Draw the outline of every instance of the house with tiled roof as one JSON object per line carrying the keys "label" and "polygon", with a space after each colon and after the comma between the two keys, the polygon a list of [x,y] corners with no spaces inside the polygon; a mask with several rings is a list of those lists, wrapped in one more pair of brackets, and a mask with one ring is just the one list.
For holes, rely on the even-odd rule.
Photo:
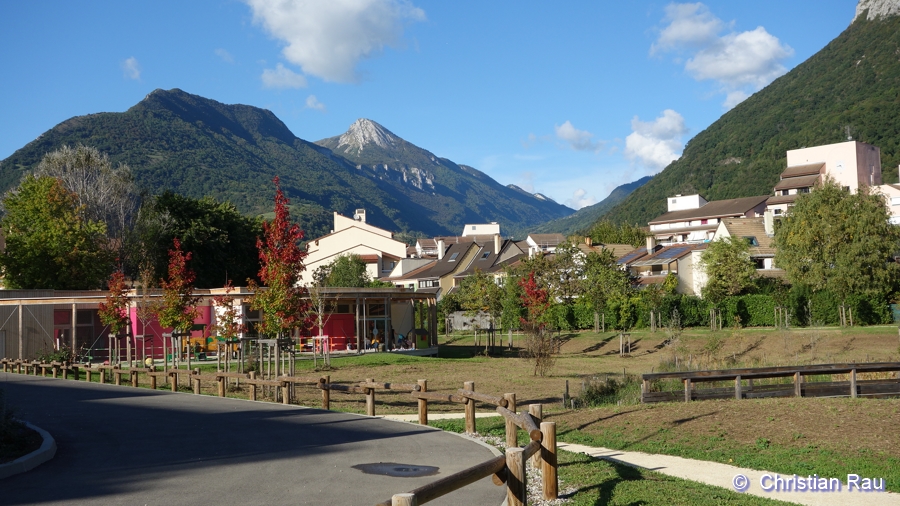
{"label": "house with tiled roof", "polygon": [[[872,145],[856,141],[849,141],[840,143],[790,150],[786,152],[787,165],[774,189],[774,195],[768,198],[766,208],[776,216],[784,215],[799,195],[810,192],[818,182],[822,181],[826,176],[834,179],[836,183],[851,193],[855,193],[861,185],[876,187],[882,184],[880,148]],[[882,193],[893,194],[892,188]]]}
{"label": "house with tiled roof", "polygon": [[307,284],[311,283],[313,274],[318,267],[328,265],[341,256],[356,254],[366,263],[367,272],[373,280],[389,275],[399,261],[407,256],[407,247],[405,243],[395,240],[392,232],[366,223],[366,214],[364,209],[357,209],[353,217],[345,217],[334,211],[334,229],[328,234],[307,242],[307,256],[305,260],[306,269],[301,273],[301,283]]}
{"label": "house with tiled roof", "polygon": [[668,212],[655,218],[649,222],[650,236],[663,245],[682,243],[699,243],[711,240],[719,223],[725,218],[747,218],[763,216],[769,196],[762,196],[728,199],[708,202],[701,195],[675,196],[667,199]]}
{"label": "house with tiled roof", "polygon": [[556,233],[552,233],[548,234],[529,234],[526,239],[526,242],[528,246],[528,253],[530,257],[539,252],[546,254],[555,252],[556,248],[561,244],[565,242],[566,238],[562,234]]}
{"label": "house with tiled roof", "polygon": [[650,254],[646,254],[647,248],[638,248],[644,250],[644,255],[626,263],[627,269],[638,281],[639,285],[661,284],[670,273],[675,275],[679,281],[676,290],[680,293],[694,295],[700,293],[695,291],[694,275],[696,264],[699,260],[699,254],[706,248],[706,244],[696,244],[682,243],[658,248]]}

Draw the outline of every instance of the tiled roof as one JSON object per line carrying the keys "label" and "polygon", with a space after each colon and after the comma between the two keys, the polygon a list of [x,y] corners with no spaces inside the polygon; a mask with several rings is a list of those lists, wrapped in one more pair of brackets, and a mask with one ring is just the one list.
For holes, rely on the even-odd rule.
{"label": "tiled roof", "polygon": [[546,246],[555,246],[565,241],[565,237],[561,234],[557,233],[553,233],[549,234],[529,234],[529,236],[536,244]]}
{"label": "tiled roof", "polygon": [[800,194],[792,194],[794,195],[779,196],[775,196],[767,198],[767,205],[790,204],[794,202]]}
{"label": "tiled roof", "polygon": [[817,163],[807,164],[787,167],[781,174],[781,178],[787,178],[815,174],[817,175],[822,173],[822,170],[825,164],[824,162],[819,162]]}
{"label": "tiled roof", "polygon": [[676,222],[708,218],[729,217],[744,214],[767,200],[769,196],[757,196],[751,197],[740,198],[712,201],[697,209],[691,209],[668,212],[650,221],[649,224],[654,224],[670,222]]}
{"label": "tiled roof", "polygon": [[782,179],[774,188],[777,191],[787,189],[807,188],[815,185],[818,181],[820,176],[817,174],[813,174],[815,175],[799,176]]}
{"label": "tiled roof", "polygon": [[751,246],[750,251],[751,256],[767,256],[774,255],[775,251],[773,237],[769,237],[766,233],[763,218],[745,218],[743,219],[729,219],[723,220],[723,224],[731,236],[738,237],[753,237],[756,239],[758,246]]}
{"label": "tiled roof", "polygon": [[705,249],[706,244],[676,244],[662,249],[650,256],[643,258],[631,263],[628,267],[635,266],[666,265],[673,262],[697,249]]}

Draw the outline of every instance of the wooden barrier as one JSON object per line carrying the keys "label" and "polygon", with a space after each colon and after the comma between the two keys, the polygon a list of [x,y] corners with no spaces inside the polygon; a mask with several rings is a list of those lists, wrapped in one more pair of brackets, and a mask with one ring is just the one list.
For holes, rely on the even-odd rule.
{"label": "wooden barrier", "polygon": [[[838,364],[821,364],[805,366],[768,367],[722,370],[642,374],[641,399],[643,403],[667,402],[681,399],[686,402],[696,400],[732,398],[736,399],[776,397],[900,397],[900,362],[882,363]],[[684,384],[682,393],[671,391],[652,391],[652,382],[667,379],[678,379]],[[895,378],[859,380],[858,374],[891,373]],[[725,387],[696,388],[697,383],[733,382],[734,387]],[[790,382],[762,384],[757,380],[788,378]],[[831,376],[832,381],[807,381],[810,376]],[[848,380],[835,381],[833,375],[847,375]],[[745,380],[748,386],[742,385]]]}

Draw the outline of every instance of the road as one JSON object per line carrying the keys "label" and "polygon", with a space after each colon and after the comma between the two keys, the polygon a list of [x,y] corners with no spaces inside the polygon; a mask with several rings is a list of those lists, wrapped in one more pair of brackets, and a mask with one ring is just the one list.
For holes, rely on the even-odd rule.
{"label": "road", "polygon": [[[0,383],[17,415],[51,433],[59,446],[55,458],[31,471],[0,481],[0,504],[79,505],[83,504],[174,505],[186,504],[249,505],[256,504],[371,505],[493,457],[494,453],[484,446],[455,435],[407,423],[273,403],[238,400],[109,385],[0,373]],[[506,493],[487,478],[429,504],[500,505]],[[437,468],[436,475],[421,477],[395,477],[365,473],[352,466],[393,462],[405,470],[429,466]]]}

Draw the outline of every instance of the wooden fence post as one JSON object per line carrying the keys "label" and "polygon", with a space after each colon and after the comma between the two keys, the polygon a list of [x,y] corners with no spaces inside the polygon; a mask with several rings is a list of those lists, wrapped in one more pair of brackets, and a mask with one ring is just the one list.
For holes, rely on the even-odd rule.
{"label": "wooden fence post", "polygon": [[[542,404],[530,404],[528,412],[534,420],[536,425],[540,426],[542,423]],[[538,468],[542,465],[542,461],[541,452],[537,451],[532,458],[532,463],[533,467]]]}
{"label": "wooden fence post", "polygon": [[282,400],[283,404],[288,405],[291,403],[291,383],[287,381],[281,381]]}
{"label": "wooden fence post", "polygon": [[737,400],[741,400],[742,396],[741,376],[737,375],[735,379],[735,399]]}
{"label": "wooden fence post", "polygon": [[116,386],[121,386],[121,374],[117,374],[119,367],[118,365],[115,365],[113,371],[112,369],[112,373],[114,377],[114,382]]}
{"label": "wooden fence post", "polygon": [[519,447],[508,447],[506,450],[506,463],[508,471],[507,476],[507,506],[524,506],[527,502],[527,486],[524,453],[523,448]]}
{"label": "wooden fence post", "polygon": [[131,380],[131,386],[137,388],[139,385],[139,380],[138,375],[139,373],[140,372],[133,368],[130,370]]}
{"label": "wooden fence post", "polygon": [[801,397],[802,395],[801,384],[802,378],[798,370],[794,375],[794,393],[795,397]]}
{"label": "wooden fence post", "polygon": [[[465,429],[467,433],[476,433],[475,410],[475,401],[470,398],[466,398],[465,409]],[[474,381],[466,381],[464,384],[464,390],[475,391],[475,386]]]}
{"label": "wooden fence post", "polygon": [[153,391],[157,389],[157,376],[151,373],[150,378],[150,387]]}
{"label": "wooden fence post", "polygon": [[[366,414],[369,416],[375,416],[375,388],[366,388]],[[365,381],[368,383],[374,383],[374,378],[367,378]]]}
{"label": "wooden fence post", "polygon": [[400,493],[392,496],[391,502],[391,506],[418,506],[418,502],[415,494],[411,493]]}
{"label": "wooden fence post", "polygon": [[[249,385],[249,395],[251,401],[257,401],[257,385],[251,382]],[[256,371],[250,371],[249,376],[251,380],[255,380],[257,375]]]}
{"label": "wooden fence post", "polygon": [[[517,426],[514,421],[507,419],[505,423],[506,427],[506,443],[507,447],[514,447],[518,446],[517,437]],[[517,413],[516,400],[516,393],[505,393],[503,396],[508,402],[507,408],[514,413]]]}
{"label": "wooden fence post", "polygon": [[857,383],[856,370],[855,368],[850,371],[850,387],[851,391],[850,394],[851,398],[857,398]]}
{"label": "wooden fence post", "polygon": [[218,392],[217,392],[219,397],[225,397],[225,377],[220,376],[220,377],[215,378],[217,379],[217,386]]}
{"label": "wooden fence post", "polygon": [[685,378],[684,381],[684,398],[685,402],[690,402],[691,398],[691,382],[690,378]]}
{"label": "wooden fence post", "polygon": [[[419,424],[424,425],[428,425],[428,412],[427,399],[418,399],[418,420]],[[420,388],[421,393],[427,392],[427,379],[420,379],[416,381]]]}
{"label": "wooden fence post", "polygon": [[200,368],[195,368],[190,376],[193,384],[193,393],[197,395],[201,393],[199,374],[200,374]]}
{"label": "wooden fence post", "polygon": [[556,422],[542,422],[540,425],[542,435],[541,450],[540,452],[542,460],[542,484],[543,498],[546,500],[554,500],[558,498],[558,469],[556,435]]}
{"label": "wooden fence post", "polygon": [[178,369],[173,369],[175,370],[170,370],[167,376],[170,378],[170,386],[172,392],[177,392],[178,378]]}
{"label": "wooden fence post", "polygon": [[330,410],[330,390],[327,388],[330,384],[330,375],[328,375],[323,377],[324,380],[323,385],[324,387],[322,391],[322,409],[326,410]]}

